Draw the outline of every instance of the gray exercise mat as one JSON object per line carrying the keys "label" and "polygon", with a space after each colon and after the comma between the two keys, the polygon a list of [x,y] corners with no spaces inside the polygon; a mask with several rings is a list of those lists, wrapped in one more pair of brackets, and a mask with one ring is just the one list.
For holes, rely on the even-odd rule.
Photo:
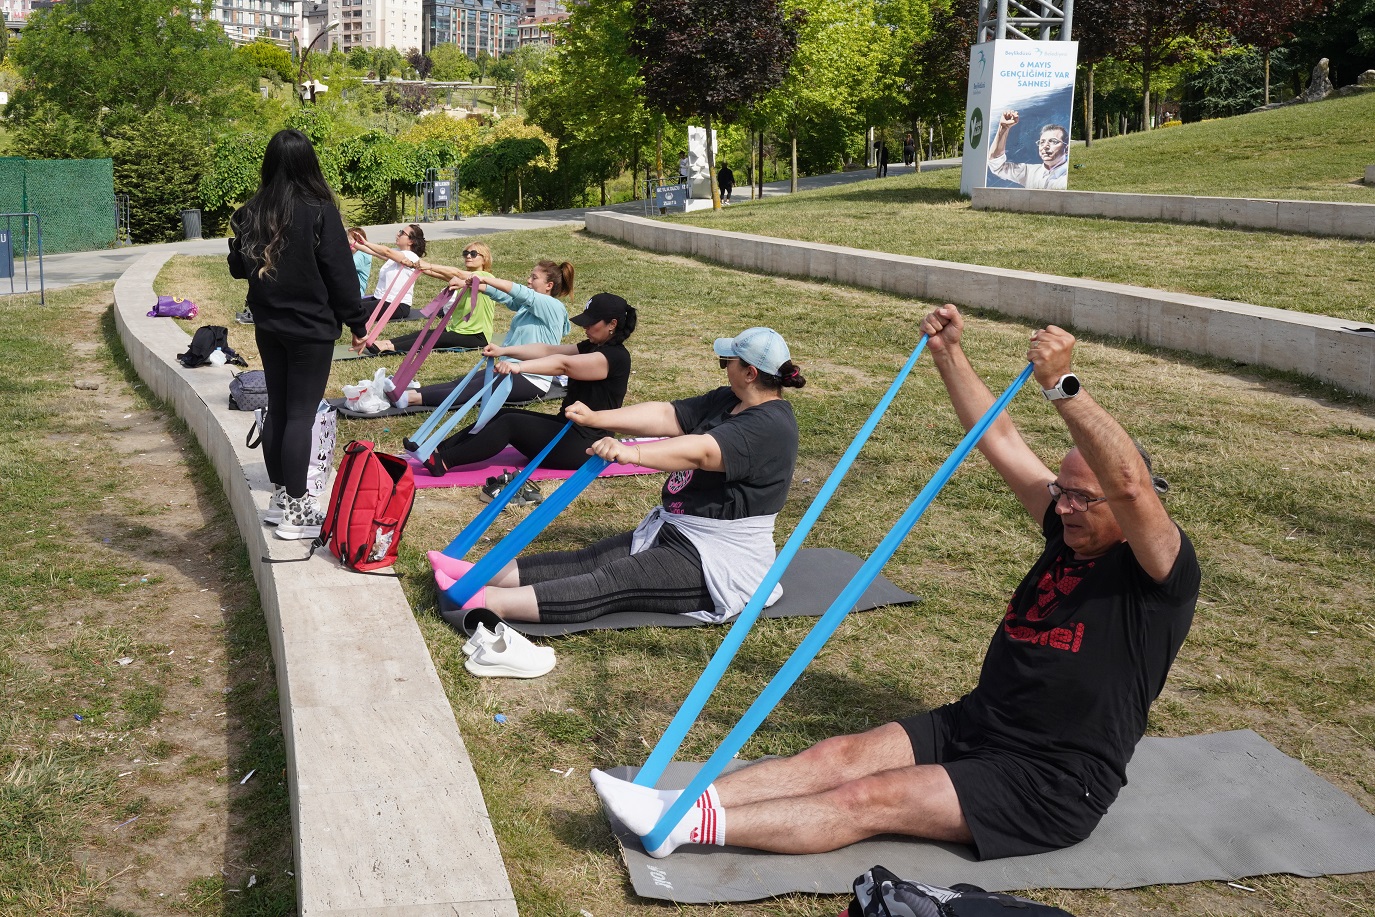
{"label": "gray exercise mat", "polygon": [[[1079,845],[1056,852],[979,862],[968,847],[885,836],[825,854],[788,856],[731,848],[683,847],[665,859],[648,858],[636,837],[608,814],[621,846],[637,895],[689,903],[755,900],[788,893],[850,893],[854,878],[878,863],[903,877],[946,887],[963,881],[994,891],[1045,888],[1128,888],[1283,873],[1309,877],[1375,871],[1375,818],[1340,790],[1248,729],[1193,737],[1142,739],[1128,768],[1128,784],[1093,834]],[[684,787],[700,764],[673,763],[660,785]],[[636,768],[615,768],[610,773],[630,780]]]}
{"label": "gray exercise mat", "polygon": [[[778,618],[822,615],[857,572],[864,561],[854,555],[832,548],[801,549],[780,580],[784,593],[776,603],[763,611],[761,617]],[[705,622],[682,615],[645,612],[622,612],[602,616],[586,622],[551,623],[506,622],[511,627],[529,636],[554,636],[596,629],[622,629],[649,626],[674,627],[704,626]],[[898,588],[880,575],[861,596],[853,611],[864,611],[883,606],[916,602],[917,597]],[[439,598],[440,616],[460,630],[463,614],[441,591]]]}

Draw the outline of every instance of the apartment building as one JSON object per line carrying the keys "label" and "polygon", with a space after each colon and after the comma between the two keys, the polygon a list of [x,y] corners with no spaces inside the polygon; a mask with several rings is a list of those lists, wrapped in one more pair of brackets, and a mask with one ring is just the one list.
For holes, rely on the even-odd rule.
{"label": "apartment building", "polygon": [[266,38],[283,47],[289,47],[299,23],[301,0],[216,0],[210,12],[210,18],[220,23],[229,39],[236,44],[246,44],[261,37]]}

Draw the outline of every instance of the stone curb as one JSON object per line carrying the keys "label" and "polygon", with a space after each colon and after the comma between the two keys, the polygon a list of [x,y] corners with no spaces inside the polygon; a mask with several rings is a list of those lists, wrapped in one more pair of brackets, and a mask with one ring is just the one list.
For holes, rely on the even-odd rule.
{"label": "stone curb", "polygon": [[1066,326],[1168,348],[1303,374],[1365,396],[1375,396],[1375,333],[1353,333],[1360,324],[1328,317],[1126,285],[932,260],[845,247],[716,230],[616,214],[587,213],[587,231],[651,251],[692,256],[746,270],[830,281],[912,297],[989,309],[1020,318]]}
{"label": "stone curb", "polygon": [[171,252],[147,254],[125,272],[115,286],[115,325],[135,369],[154,394],[168,402],[193,432],[218,473],[249,554],[269,632],[276,669],[287,755],[299,913],[305,917],[453,917],[512,917],[518,912],[480,789],[434,665],[398,580],[350,573],[323,550],[308,562],[280,565],[265,564],[261,557],[300,558],[309,543],[275,540],[259,522],[271,491],[259,453],[243,445],[253,415],[227,410],[229,367],[182,368],[175,358],[191,340],[174,322],[144,315],[155,298],[153,283]]}
{"label": "stone curb", "polygon": [[1136,220],[1157,220],[1226,226],[1300,234],[1334,236],[1367,239],[1375,238],[1375,204],[1335,202],[1277,200],[1100,192],[1035,190],[1016,188],[971,188],[971,209]]}

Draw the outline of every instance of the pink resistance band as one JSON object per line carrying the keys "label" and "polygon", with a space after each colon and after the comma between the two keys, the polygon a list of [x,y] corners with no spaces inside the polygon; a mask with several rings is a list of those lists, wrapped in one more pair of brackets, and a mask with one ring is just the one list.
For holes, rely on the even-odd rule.
{"label": "pink resistance band", "polygon": [[[373,344],[398,308],[401,302],[413,287],[420,274],[419,269],[411,269],[400,289],[392,298],[392,289],[402,276],[399,272],[397,277],[392,281],[369,321],[369,331],[363,342],[365,346]],[[380,319],[377,313],[381,311]]]}
{"label": "pink resistance band", "polygon": [[[435,347],[452,317],[460,292],[446,289],[434,298],[421,312],[427,317],[420,333],[393,377],[392,395],[399,400],[425,360]],[[475,310],[481,280],[475,276],[468,281],[470,296],[469,310],[463,321],[467,321]],[[446,298],[450,304],[447,309],[443,304]]]}

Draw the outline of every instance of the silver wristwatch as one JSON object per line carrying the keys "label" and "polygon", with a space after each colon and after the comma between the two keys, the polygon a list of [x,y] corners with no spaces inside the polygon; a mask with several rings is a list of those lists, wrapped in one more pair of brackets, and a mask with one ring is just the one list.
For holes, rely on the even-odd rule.
{"label": "silver wristwatch", "polygon": [[1044,397],[1051,402],[1075,397],[1081,389],[1081,384],[1077,376],[1072,373],[1067,373],[1058,380],[1053,388],[1042,389]]}

